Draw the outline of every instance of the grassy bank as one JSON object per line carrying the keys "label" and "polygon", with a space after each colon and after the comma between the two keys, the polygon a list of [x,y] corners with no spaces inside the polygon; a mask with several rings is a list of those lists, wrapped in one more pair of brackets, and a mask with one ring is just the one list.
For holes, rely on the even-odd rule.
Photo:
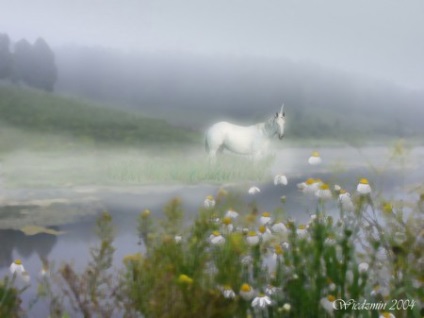
{"label": "grassy bank", "polygon": [[63,146],[69,145],[69,143],[91,145],[95,144],[102,145],[130,145],[140,147],[157,145],[178,146],[192,143],[200,139],[197,134],[182,128],[175,127],[163,120],[144,117],[138,113],[114,109],[75,99],[62,97],[43,92],[23,88],[5,87],[0,87],[0,122],[2,129],[0,152],[6,148],[21,147],[31,148],[38,145],[48,146],[51,140],[56,147],[61,143],[53,141],[67,141]]}

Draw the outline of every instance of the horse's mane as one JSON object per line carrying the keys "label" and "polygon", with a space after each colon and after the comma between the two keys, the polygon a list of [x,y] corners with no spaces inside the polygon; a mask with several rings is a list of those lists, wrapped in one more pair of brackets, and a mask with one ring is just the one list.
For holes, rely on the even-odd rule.
{"label": "horse's mane", "polygon": [[273,116],[272,116],[267,120],[263,123],[262,131],[267,137],[271,137],[274,136],[277,132],[277,130],[275,128],[275,120],[274,122],[275,117]]}

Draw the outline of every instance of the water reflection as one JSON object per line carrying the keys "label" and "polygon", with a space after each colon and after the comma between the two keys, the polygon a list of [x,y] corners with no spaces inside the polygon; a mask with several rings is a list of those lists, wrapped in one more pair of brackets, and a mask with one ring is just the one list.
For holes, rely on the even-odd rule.
{"label": "water reflection", "polygon": [[[49,255],[58,241],[58,237],[54,235],[42,233],[29,236],[18,230],[0,230],[0,240],[1,244],[0,253],[0,269],[7,267],[14,261],[14,255],[17,254],[26,259],[30,258],[33,254],[37,255],[39,259],[48,259]],[[52,229],[58,230],[58,227],[52,227]]]}

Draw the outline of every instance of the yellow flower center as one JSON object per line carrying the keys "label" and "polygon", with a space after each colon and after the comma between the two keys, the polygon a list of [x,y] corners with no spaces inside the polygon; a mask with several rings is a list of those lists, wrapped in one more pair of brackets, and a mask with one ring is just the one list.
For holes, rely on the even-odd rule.
{"label": "yellow flower center", "polygon": [[333,295],[328,295],[327,298],[328,301],[332,302],[336,300],[335,296]]}
{"label": "yellow flower center", "polygon": [[263,212],[262,215],[264,217],[270,217],[270,213],[268,212]]}
{"label": "yellow flower center", "polygon": [[251,286],[249,284],[245,283],[241,286],[240,290],[244,292],[250,292],[251,290]]}
{"label": "yellow flower center", "polygon": [[359,183],[364,184],[369,184],[368,180],[365,178],[361,178]]}
{"label": "yellow flower center", "polygon": [[222,223],[226,225],[228,225],[232,223],[232,219],[229,217],[225,217],[222,219]]}
{"label": "yellow flower center", "polygon": [[301,224],[301,225],[298,226],[298,230],[299,229],[303,230],[306,229],[306,225]]}
{"label": "yellow flower center", "polygon": [[178,282],[181,284],[191,285],[193,283],[193,279],[188,276],[184,274],[180,274],[178,278]]}
{"label": "yellow flower center", "polygon": [[211,195],[209,195],[205,198],[208,200],[214,200],[214,197]]}
{"label": "yellow flower center", "polygon": [[213,231],[212,234],[216,237],[220,236],[222,234],[218,231]]}
{"label": "yellow flower center", "polygon": [[315,151],[312,153],[312,157],[320,157],[320,156],[319,152]]}
{"label": "yellow flower center", "polygon": [[281,246],[280,245],[276,245],[275,248],[275,253],[279,255],[283,254],[283,250]]}
{"label": "yellow flower center", "polygon": [[256,235],[258,234],[254,231],[249,231],[247,235],[250,237],[258,236]]}
{"label": "yellow flower center", "polygon": [[386,318],[390,318],[391,317],[391,313],[387,312],[383,312],[381,315]]}
{"label": "yellow flower center", "polygon": [[150,216],[151,212],[150,210],[146,209],[142,212],[142,217],[145,218],[149,216]]}
{"label": "yellow flower center", "polygon": [[310,178],[308,179],[307,179],[305,183],[308,185],[311,185],[315,183],[316,181],[314,180],[316,179]]}
{"label": "yellow flower center", "polygon": [[320,187],[321,190],[329,190],[329,185],[327,184],[322,184]]}
{"label": "yellow flower center", "polygon": [[259,232],[263,234],[264,233],[266,232],[266,227],[264,225],[260,225],[262,226],[259,226]]}
{"label": "yellow flower center", "polygon": [[18,259],[13,262],[17,265],[22,265],[22,261],[19,259]]}
{"label": "yellow flower center", "polygon": [[343,189],[341,189],[340,192],[340,194],[344,194],[348,192],[347,191]]}

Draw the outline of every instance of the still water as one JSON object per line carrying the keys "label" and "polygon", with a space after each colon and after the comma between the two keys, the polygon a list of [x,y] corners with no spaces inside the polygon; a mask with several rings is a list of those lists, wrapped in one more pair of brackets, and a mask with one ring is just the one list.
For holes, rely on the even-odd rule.
{"label": "still water", "polygon": [[[285,212],[299,222],[305,221],[313,212],[316,201],[313,197],[305,201],[305,196],[298,191],[297,184],[310,177],[319,178],[331,184],[339,184],[350,192],[354,192],[359,177],[367,177],[387,198],[415,196],[414,187],[421,184],[424,179],[424,170],[420,167],[424,159],[424,147],[412,148],[404,160],[388,160],[392,151],[384,147],[371,147],[359,150],[352,148],[327,148],[319,149],[324,162],[319,166],[311,166],[306,163],[312,150],[305,148],[291,148],[278,151],[270,173],[269,181],[258,184],[253,181],[229,185],[206,184],[192,185],[161,185],[121,188],[84,187],[69,189],[2,189],[2,205],[0,209],[0,278],[9,275],[9,265],[16,259],[21,259],[31,277],[32,287],[24,293],[24,307],[28,306],[31,299],[35,296],[42,258],[47,259],[58,266],[64,262],[71,262],[77,271],[84,269],[89,260],[90,247],[94,247],[98,242],[93,230],[98,213],[105,210],[111,213],[114,221],[116,238],[113,245],[116,249],[114,265],[119,268],[125,255],[143,251],[143,246],[139,244],[136,227],[137,216],[143,209],[151,209],[153,217],[161,218],[163,207],[169,199],[176,197],[181,198],[188,222],[193,219],[206,196],[216,194],[220,187],[239,192],[242,199],[248,202],[254,200],[261,211],[272,211],[280,205],[280,196],[286,196]],[[47,234],[26,235],[21,231],[9,225],[11,213],[33,224],[40,224],[40,219],[51,228],[66,233],[58,236]],[[31,220],[31,203],[36,199],[55,200],[55,210],[46,215],[34,213]],[[59,224],[54,224],[51,213],[65,213],[70,205],[81,210],[70,219],[62,218]],[[288,186],[274,185],[272,176],[278,173],[284,173],[289,181]],[[39,302],[31,311],[32,315],[43,317],[48,315],[47,307]],[[253,185],[260,187],[261,191],[253,197],[247,194],[247,189]],[[61,202],[66,202],[66,208],[61,209]],[[21,206],[15,202],[27,202]],[[337,207],[335,203],[329,209]]]}

